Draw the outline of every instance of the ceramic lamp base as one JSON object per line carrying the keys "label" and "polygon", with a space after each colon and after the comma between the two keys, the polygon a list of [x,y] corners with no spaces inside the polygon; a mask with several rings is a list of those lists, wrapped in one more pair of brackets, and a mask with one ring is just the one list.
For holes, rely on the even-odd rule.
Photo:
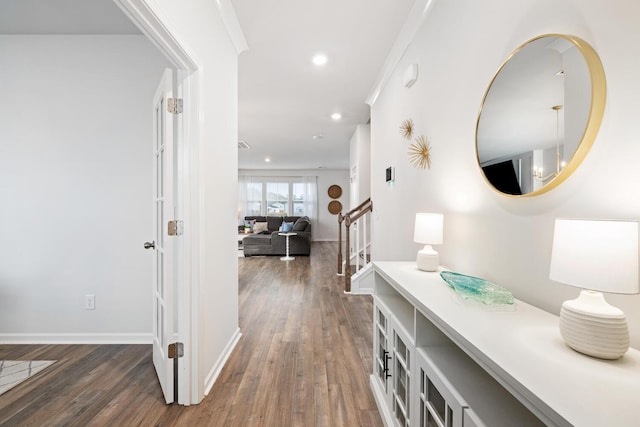
{"label": "ceramic lamp base", "polygon": [[439,266],[439,255],[430,245],[426,245],[424,248],[417,253],[416,264],[419,270],[434,272],[438,270]]}
{"label": "ceramic lamp base", "polygon": [[617,359],[627,352],[630,342],[626,319],[623,312],[607,303],[601,293],[590,291],[582,291],[579,298],[575,300],[565,301],[562,306],[560,314],[560,332],[566,344],[573,349],[583,354],[602,359]]}

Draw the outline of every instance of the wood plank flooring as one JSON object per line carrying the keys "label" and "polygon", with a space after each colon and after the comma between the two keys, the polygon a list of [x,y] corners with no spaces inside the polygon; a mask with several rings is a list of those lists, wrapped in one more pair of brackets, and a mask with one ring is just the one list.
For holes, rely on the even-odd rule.
{"label": "wood plank flooring", "polygon": [[239,290],[241,339],[210,393],[201,404],[188,407],[164,404],[151,360],[151,345],[22,345],[0,346],[0,360],[58,359],[56,364],[0,396],[0,425],[13,426],[130,426],[381,426],[382,422],[369,387],[372,351],[371,296],[344,296],[342,281],[335,275],[336,243],[313,243],[311,256],[284,262],[277,257],[239,258]]}

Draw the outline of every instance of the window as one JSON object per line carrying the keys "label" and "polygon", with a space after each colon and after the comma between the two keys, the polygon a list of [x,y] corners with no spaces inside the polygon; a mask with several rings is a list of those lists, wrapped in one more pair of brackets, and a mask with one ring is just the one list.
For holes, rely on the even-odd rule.
{"label": "window", "polygon": [[247,193],[246,211],[245,216],[257,216],[261,215],[262,209],[262,183],[250,182],[246,185]]}
{"label": "window", "polygon": [[304,204],[305,200],[305,187],[306,187],[304,183],[293,183],[292,202],[293,200],[293,215],[297,216],[301,216],[305,215],[305,208]]}
{"label": "window", "polygon": [[307,216],[313,219],[317,217],[317,177],[261,177],[239,176],[239,212],[240,218],[247,216]]}
{"label": "window", "polygon": [[285,182],[266,182],[266,197],[267,215],[276,216],[282,216],[289,215],[289,190],[290,184]]}

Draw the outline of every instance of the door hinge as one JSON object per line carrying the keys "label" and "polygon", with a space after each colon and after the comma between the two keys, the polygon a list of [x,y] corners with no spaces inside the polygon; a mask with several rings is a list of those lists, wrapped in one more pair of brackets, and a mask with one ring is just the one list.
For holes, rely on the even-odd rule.
{"label": "door hinge", "polygon": [[177,342],[168,345],[168,356],[171,360],[172,359],[180,358],[184,356],[184,347],[183,343]]}
{"label": "door hinge", "polygon": [[183,234],[183,232],[184,226],[183,221],[177,220],[172,220],[168,222],[168,235],[171,236],[178,236]]}
{"label": "door hinge", "polygon": [[170,113],[175,114],[179,114],[183,112],[183,99],[179,98],[168,98],[167,101],[167,111]]}

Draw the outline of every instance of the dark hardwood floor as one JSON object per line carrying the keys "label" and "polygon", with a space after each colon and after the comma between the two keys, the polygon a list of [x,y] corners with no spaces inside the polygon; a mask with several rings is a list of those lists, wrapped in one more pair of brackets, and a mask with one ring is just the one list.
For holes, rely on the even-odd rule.
{"label": "dark hardwood floor", "polygon": [[372,352],[372,302],[369,296],[344,296],[342,283],[335,274],[336,243],[313,243],[311,256],[284,262],[277,257],[239,258],[239,290],[241,339],[210,393],[201,404],[188,407],[164,404],[151,360],[151,347],[147,345],[0,345],[0,360],[58,359],[56,364],[0,396],[0,425],[13,426],[131,426],[382,426],[369,385]]}

